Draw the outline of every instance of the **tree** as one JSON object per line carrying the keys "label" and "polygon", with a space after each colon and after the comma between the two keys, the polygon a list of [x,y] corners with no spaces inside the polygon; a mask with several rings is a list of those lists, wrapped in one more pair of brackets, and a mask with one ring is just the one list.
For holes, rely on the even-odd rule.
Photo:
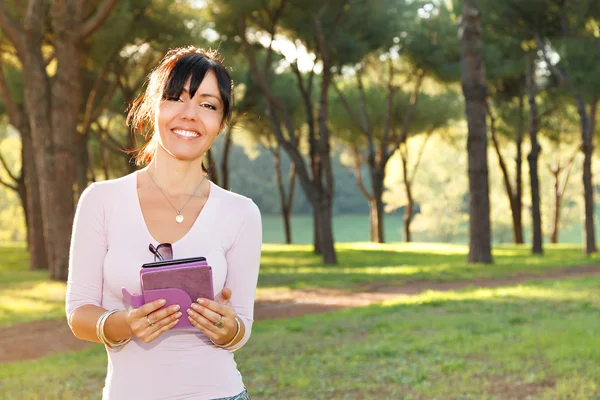
{"label": "tree", "polygon": [[[577,115],[575,107],[565,105],[548,117],[544,122],[540,128],[544,135],[552,144],[553,150],[549,156],[553,160],[547,163],[547,168],[551,175],[552,179],[552,195],[550,235],[549,239],[551,243],[558,243],[563,205],[564,198],[566,193],[574,162],[580,151],[576,138],[573,132],[577,130]],[[563,104],[566,96],[554,93],[554,97],[559,99]]]}
{"label": "tree", "polygon": [[469,186],[469,227],[469,262],[477,262],[492,263],[488,172],[487,153],[486,98],[485,67],[483,59],[480,20],[480,14],[476,0],[464,0],[459,34],[461,38],[462,48],[462,57],[461,80],[465,101],[465,108],[468,127],[468,138],[467,142]]}
{"label": "tree", "polygon": [[[249,71],[243,83],[244,87],[244,97],[237,105],[238,113],[243,116],[240,122],[241,127],[250,133],[253,148],[256,144],[270,153],[273,157],[275,178],[279,195],[280,212],[283,220],[285,243],[292,244],[291,216],[295,194],[296,178],[296,166],[292,162],[289,168],[287,188],[283,179],[281,145],[277,139],[275,129],[269,119],[265,117],[268,113],[268,103],[262,95],[260,90],[254,82]],[[289,106],[293,113],[290,117],[295,127],[295,134],[299,141],[302,142],[302,131],[305,118],[299,94],[294,88],[296,84],[295,78],[290,72],[278,74],[273,84],[273,91],[280,99],[284,99]]]}
{"label": "tree", "polygon": [[[276,131],[278,141],[294,163],[300,183],[313,208],[315,227],[315,252],[322,254],[325,263],[333,264],[337,263],[332,228],[332,205],[334,186],[330,155],[331,147],[328,122],[329,110],[329,91],[334,74],[340,71],[341,67],[360,60],[363,56],[381,45],[381,41],[390,39],[380,34],[383,26],[393,20],[393,16],[384,12],[394,10],[394,3],[382,0],[368,6],[362,2],[349,0],[331,0],[324,2],[313,0],[297,4],[282,0],[274,3],[247,1],[234,1],[211,3],[218,29],[226,37],[235,37],[239,39],[255,80],[269,103],[268,115]],[[309,155],[309,166],[304,162],[290,117],[291,108],[273,94],[271,61],[276,35],[283,34],[293,39],[292,43],[304,46],[316,59],[308,79],[301,74],[296,73],[299,90],[303,97],[308,129]],[[262,38],[267,53],[264,65],[258,65],[255,48]],[[227,31],[232,21],[237,21],[237,31]],[[316,99],[312,96],[314,83],[318,84]],[[296,63],[292,62],[290,67],[295,71],[300,71]],[[314,78],[317,73],[314,68],[319,65],[318,83]]]}
{"label": "tree", "polygon": [[[44,241],[39,186],[29,122],[23,99],[18,93],[22,93],[23,87],[22,75],[17,71],[17,67],[3,57],[0,60],[0,67],[5,66],[4,71],[0,70],[0,97],[4,105],[10,124],[19,131],[21,138],[21,168],[18,173],[12,172],[4,158],[0,156],[0,160],[8,174],[15,184],[4,183],[4,185],[18,193],[24,213],[27,230],[27,246],[29,253],[29,270],[48,269],[48,261]],[[16,87],[10,88],[9,82]]]}
{"label": "tree", "polygon": [[[371,223],[371,240],[375,242],[383,242],[383,194],[388,162],[398,149],[401,157],[403,176],[402,184],[405,190],[404,226],[405,240],[410,242],[410,226],[414,212],[414,199],[412,195],[412,184],[424,146],[419,150],[416,163],[409,167],[409,156],[407,142],[410,137],[422,133],[428,135],[444,125],[452,118],[458,116],[456,105],[457,96],[453,93],[434,95],[419,93],[424,77],[424,70],[402,72],[390,59],[384,64],[372,60],[354,75],[341,83],[345,86],[335,87],[340,101],[332,105],[332,122],[336,127],[336,138],[342,140],[351,151],[353,160],[352,165],[357,185],[369,203]],[[366,188],[363,182],[362,171],[363,164],[367,164],[371,191]],[[387,74],[379,68],[378,64],[386,66]],[[415,77],[416,82],[411,81],[411,76]],[[418,106],[417,97],[422,99]],[[362,75],[368,75],[367,81]],[[431,81],[428,86],[435,86]],[[385,75],[385,82],[381,81]]]}
{"label": "tree", "polygon": [[[23,67],[25,100],[31,132],[37,174],[39,181],[44,237],[51,279],[65,280],[67,276],[68,257],[73,210],[73,189],[76,174],[74,160],[79,107],[82,96],[81,89],[81,64],[83,44],[104,22],[116,4],[116,0],[104,0],[86,4],[82,1],[70,2],[52,1],[47,9],[46,1],[39,0],[29,0],[26,8],[14,5],[11,11],[7,10],[6,1],[2,0],[0,4],[0,27],[15,49],[18,58]],[[53,32],[53,52],[51,58],[57,67],[51,78],[47,70],[48,57],[44,52],[47,27]]]}
{"label": "tree", "polygon": [[[351,122],[353,126],[347,129],[352,133],[344,139],[352,146],[355,161],[354,168],[357,185],[368,202],[370,209],[371,241],[384,243],[383,215],[384,211],[383,199],[385,172],[389,160],[396,150],[406,141],[410,127],[425,73],[419,70],[414,72],[415,80],[408,96],[399,96],[400,87],[395,76],[397,72],[392,59],[388,58],[384,65],[387,67],[385,72],[374,66],[382,62],[376,63],[372,60],[364,63],[373,63],[373,73],[379,80],[383,76],[387,77],[385,85],[372,84],[366,89],[363,81],[364,70],[358,69],[355,75],[356,84],[350,87],[345,91],[335,87],[341,104],[345,110],[345,119]],[[363,183],[361,171],[361,161],[364,158],[368,167],[371,189],[370,194]],[[366,156],[362,155],[359,146],[366,148]],[[406,112],[402,113],[398,110],[407,104]],[[338,119],[343,125],[343,120]]]}
{"label": "tree", "polygon": [[[555,78],[571,92],[576,105],[580,121],[581,143],[581,150],[584,156],[582,177],[584,192],[585,218],[585,251],[588,255],[597,251],[595,236],[594,215],[595,209],[592,170],[593,140],[596,129],[598,103],[600,96],[600,81],[598,77],[600,73],[600,38],[597,33],[600,20],[600,6],[598,2],[589,0],[578,2],[551,0],[547,0],[544,5],[555,12],[556,18],[559,22],[560,30],[550,31],[539,28],[535,30],[535,39],[538,47],[542,52],[545,62]],[[561,60],[557,63],[552,62],[548,54],[551,49],[558,52]]]}

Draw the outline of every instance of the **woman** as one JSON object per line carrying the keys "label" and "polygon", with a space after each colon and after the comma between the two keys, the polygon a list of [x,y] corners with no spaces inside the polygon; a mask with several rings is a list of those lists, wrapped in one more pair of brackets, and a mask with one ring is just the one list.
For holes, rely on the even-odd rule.
{"label": "woman", "polygon": [[[232,80],[215,53],[190,47],[170,51],[152,73],[145,93],[136,100],[128,116],[128,122],[142,134],[151,133],[150,141],[136,153],[138,163],[148,165],[143,169],[118,179],[91,184],[81,196],[75,217],[72,237],[66,305],[68,321],[75,336],[81,339],[106,344],[108,356],[108,368],[103,399],[249,399],[232,354],[248,341],[253,320],[253,307],[259,267],[262,236],[260,211],[250,199],[224,190],[205,178],[206,171],[202,167],[203,157],[230,118],[232,102]],[[130,292],[140,292],[139,271],[142,264],[155,261],[148,244],[157,245],[170,242],[175,259],[204,256],[212,268],[215,300],[199,299],[187,311],[174,306],[163,308],[160,300],[130,309],[121,292],[122,286]],[[194,328],[172,329],[181,318],[188,318]]]}

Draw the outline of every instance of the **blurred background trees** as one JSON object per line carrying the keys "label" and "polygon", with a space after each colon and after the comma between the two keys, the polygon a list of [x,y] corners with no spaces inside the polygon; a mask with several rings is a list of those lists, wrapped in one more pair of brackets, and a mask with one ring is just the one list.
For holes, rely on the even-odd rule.
{"label": "blurred background trees", "polygon": [[[311,243],[326,263],[336,263],[335,241],[455,241],[471,243],[470,261],[491,261],[491,244],[512,241],[530,246],[533,252],[542,254],[544,242],[581,242],[588,254],[595,251],[595,220],[597,107],[600,88],[600,4],[592,0],[447,1],[437,0],[221,1],[111,0],[78,1],[0,0],[0,241],[27,242],[32,269],[47,269],[53,279],[65,279],[72,217],[77,198],[90,182],[122,176],[136,169],[125,150],[139,146],[143,138],[133,136],[125,124],[125,109],[142,90],[149,72],[169,48],[184,45],[219,48],[235,80],[236,107],[232,124],[217,141],[206,158],[215,183],[253,198],[264,214],[266,241]],[[481,72],[473,89],[461,90],[476,70],[466,71],[465,33],[475,17]],[[470,125],[466,104],[472,96],[477,105],[476,127]]]}

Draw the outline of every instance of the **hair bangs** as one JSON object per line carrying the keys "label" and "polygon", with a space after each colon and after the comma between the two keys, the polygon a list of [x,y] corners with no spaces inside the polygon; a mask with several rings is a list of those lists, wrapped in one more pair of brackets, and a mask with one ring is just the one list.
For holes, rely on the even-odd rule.
{"label": "hair bangs", "polygon": [[209,70],[213,68],[212,63],[204,55],[198,54],[189,54],[182,57],[178,60],[167,78],[163,92],[163,99],[176,99],[180,97],[189,79],[190,82],[189,92],[190,98],[194,96],[199,87]]}

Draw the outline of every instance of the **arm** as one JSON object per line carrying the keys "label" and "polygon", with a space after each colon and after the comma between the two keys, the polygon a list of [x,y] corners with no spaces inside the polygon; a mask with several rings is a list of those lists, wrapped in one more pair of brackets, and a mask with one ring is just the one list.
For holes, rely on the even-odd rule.
{"label": "arm", "polygon": [[[102,193],[97,185],[92,184],[81,195],[75,215],[71,240],[66,298],[66,312],[69,325],[74,335],[80,339],[99,343],[96,333],[96,323],[98,319],[106,310],[102,308],[103,266],[107,248],[104,206]],[[111,315],[105,325],[105,331],[108,338],[115,341],[121,340],[131,336],[129,327],[124,320],[124,311]]]}
{"label": "arm", "polygon": [[253,202],[248,209],[233,244],[226,255],[228,268],[225,286],[231,290],[231,303],[241,323],[240,339],[234,343],[229,349],[234,351],[242,347],[249,339],[253,322],[254,308],[254,301],[256,292],[260,262],[262,242],[262,224],[260,211]]}
{"label": "arm", "polygon": [[[80,339],[100,343],[96,330],[96,325],[101,315],[106,311],[102,306],[103,268],[105,256],[108,248],[105,225],[104,200],[102,193],[96,185],[91,185],[82,194],[75,215],[71,243],[66,300],[66,312],[69,325],[74,335]],[[181,314],[174,306],[160,310],[163,304],[160,299],[136,309],[118,311],[110,316],[104,324],[104,335],[112,342],[118,342],[135,335],[145,342],[150,342],[176,325]]]}
{"label": "arm", "polygon": [[[216,296],[214,301],[206,299],[199,299],[187,311],[191,323],[202,332],[216,345],[223,347],[231,351],[241,348],[249,339],[253,321],[254,301],[257,284],[262,242],[262,224],[259,208],[251,202],[242,217],[242,222],[235,236],[231,246],[225,255],[227,263],[227,275],[224,289]],[[223,325],[218,325],[219,321],[223,321]]]}

